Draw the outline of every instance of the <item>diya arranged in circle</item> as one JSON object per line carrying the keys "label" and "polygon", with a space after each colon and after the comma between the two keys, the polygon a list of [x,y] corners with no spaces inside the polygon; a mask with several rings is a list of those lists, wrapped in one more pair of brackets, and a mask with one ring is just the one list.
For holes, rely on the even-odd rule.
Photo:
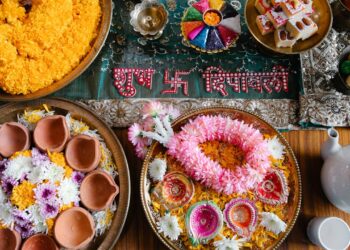
{"label": "diya arranged in circle", "polygon": [[185,12],[182,18],[181,25],[182,34],[186,42],[192,47],[199,51],[209,53],[217,53],[227,49],[234,45],[241,32],[240,16],[232,5],[222,0],[200,0],[200,1],[193,3]]}

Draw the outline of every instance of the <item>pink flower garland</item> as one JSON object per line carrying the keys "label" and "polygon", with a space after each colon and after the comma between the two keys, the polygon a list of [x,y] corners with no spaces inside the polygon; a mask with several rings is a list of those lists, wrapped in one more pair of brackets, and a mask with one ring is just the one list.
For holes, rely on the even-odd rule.
{"label": "pink flower garland", "polygon": [[[184,167],[187,174],[194,179],[206,186],[212,188],[218,192],[223,192],[226,194],[239,193],[243,193],[252,188],[259,182],[263,180],[265,174],[271,165],[269,158],[270,153],[268,149],[267,144],[259,130],[256,129],[242,121],[221,116],[199,116],[182,127],[182,131],[176,134],[172,137],[167,145],[169,154],[177,159]],[[236,167],[234,171],[228,169],[222,168],[218,162],[212,160],[203,153],[199,147],[200,143],[217,140],[233,144],[241,149],[245,154],[245,165]]]}

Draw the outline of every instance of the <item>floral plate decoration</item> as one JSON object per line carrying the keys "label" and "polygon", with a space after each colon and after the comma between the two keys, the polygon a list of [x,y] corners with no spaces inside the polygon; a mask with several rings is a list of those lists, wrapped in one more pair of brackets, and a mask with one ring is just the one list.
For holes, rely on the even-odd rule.
{"label": "floral plate decoration", "polygon": [[[73,117],[69,111],[64,114],[59,109],[56,115],[57,108],[49,108],[49,105],[44,104],[34,109],[24,109],[18,108],[19,112],[15,114],[17,118],[16,122],[31,131],[35,140],[36,128],[38,123],[56,117],[63,118],[64,127],[68,128],[70,140],[82,135],[97,141],[99,146],[97,157],[98,161],[93,171],[78,171],[66,162],[67,151],[61,150],[54,152],[37,148],[35,142],[30,142],[30,148],[22,151],[14,152],[10,157],[0,159],[0,230],[8,228],[18,233],[24,242],[38,235],[47,235],[55,238],[57,246],[63,246],[55,233],[61,229],[56,229],[56,223],[59,219],[60,215],[74,208],[84,209],[93,226],[93,234],[83,247],[91,247],[97,239],[101,242],[101,237],[105,237],[112,224],[117,208],[119,197],[107,202],[102,209],[89,209],[82,204],[81,185],[85,177],[97,171],[105,173],[115,185],[114,180],[118,180],[118,168],[112,152],[104,139],[98,131],[82,120]],[[46,141],[54,141],[54,137],[60,137],[63,133],[60,127],[55,127],[54,133],[47,131],[49,135]],[[59,103],[64,100],[53,100],[54,106]],[[84,150],[78,148],[77,154],[81,154]],[[72,229],[70,234],[80,233]],[[8,137],[15,136],[9,133]],[[53,102],[48,98],[49,103]],[[14,113],[15,108],[10,112]]]}
{"label": "floral plate decoration", "polygon": [[181,25],[182,34],[184,38],[184,41],[197,50],[202,52],[211,53],[217,53],[228,49],[233,46],[238,38],[241,31],[240,16],[233,6],[229,3],[225,2],[225,0],[202,0],[192,3],[190,7],[186,9],[182,18]]}
{"label": "floral plate decoration", "polygon": [[[141,196],[146,215],[152,227],[160,239],[171,249],[238,249],[242,248],[263,249],[278,247],[292,229],[300,209],[301,197],[301,183],[299,169],[293,153],[284,138],[270,125],[256,116],[240,110],[224,107],[200,109],[177,117],[177,112],[166,112],[174,108],[170,106],[163,106],[156,102],[149,102],[142,113],[146,123],[134,124],[129,130],[129,138],[139,153],[141,145],[145,149],[149,149],[144,161],[141,179]],[[166,195],[159,191],[159,186],[174,186],[173,194],[179,194],[179,201],[186,201],[177,206],[169,206]],[[181,173],[185,177],[181,184],[169,185],[168,175],[173,173]],[[155,140],[153,144],[143,142],[150,139]],[[191,190],[188,180],[193,184],[195,190]]]}

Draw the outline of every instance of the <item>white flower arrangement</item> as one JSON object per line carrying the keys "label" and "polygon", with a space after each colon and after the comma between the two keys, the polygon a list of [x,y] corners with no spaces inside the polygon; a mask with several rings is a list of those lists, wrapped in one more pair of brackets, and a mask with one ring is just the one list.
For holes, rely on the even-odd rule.
{"label": "white flower arrangement", "polygon": [[65,179],[59,184],[61,185],[57,188],[59,199],[60,197],[61,202],[63,205],[67,205],[71,203],[71,202],[76,203],[80,201],[79,194],[79,189],[77,185],[70,179]]}
{"label": "white flower arrangement", "polygon": [[166,161],[163,159],[156,158],[150,163],[149,168],[149,174],[153,181],[162,181],[166,172],[167,166]]}
{"label": "white flower arrangement", "polygon": [[278,235],[280,233],[285,231],[287,227],[287,224],[279,218],[276,214],[268,212],[262,212],[261,215],[261,221],[260,225],[266,228],[267,230],[272,232]]}
{"label": "white flower arrangement", "polygon": [[182,231],[178,223],[177,217],[176,216],[172,216],[168,213],[159,219],[159,221],[155,224],[157,224],[157,228],[159,233],[163,233],[165,235],[164,236],[168,237],[172,240],[177,240],[180,235]]}
{"label": "white flower arrangement", "polygon": [[220,240],[214,242],[214,246],[216,250],[238,250],[242,247],[245,240],[244,238],[238,239],[237,240],[237,235],[235,235],[230,239],[224,237]]}
{"label": "white flower arrangement", "polygon": [[285,147],[279,140],[277,136],[275,136],[271,139],[269,139],[267,140],[268,148],[270,152],[272,157],[276,159],[282,159],[284,154],[285,154]]}
{"label": "white flower arrangement", "polygon": [[94,217],[95,227],[96,233],[98,236],[104,234],[104,233],[110,226],[112,222],[112,218],[111,215],[115,212],[117,208],[116,203],[112,203],[112,205],[108,208],[106,210],[95,212],[92,213],[93,219]]}
{"label": "white flower arrangement", "polygon": [[31,157],[21,156],[19,156],[14,159],[10,161],[9,162],[3,174],[6,177],[10,177],[15,180],[17,181],[21,179],[25,175],[32,171],[33,168],[32,161]]}

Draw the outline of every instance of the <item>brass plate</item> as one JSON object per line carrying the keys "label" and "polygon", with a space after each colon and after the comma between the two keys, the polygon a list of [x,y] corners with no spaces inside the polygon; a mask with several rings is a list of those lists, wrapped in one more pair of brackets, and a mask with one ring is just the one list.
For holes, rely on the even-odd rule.
{"label": "brass plate", "polygon": [[256,0],[247,0],[245,7],[245,20],[248,28],[253,37],[261,44],[267,48],[275,52],[283,54],[298,54],[309,50],[319,45],[327,36],[332,27],[333,17],[330,5],[328,0],[313,0],[313,6],[315,10],[311,17],[316,23],[318,25],[318,29],[317,33],[308,39],[303,41],[299,40],[292,48],[278,48],[275,46],[274,35],[273,33],[263,36],[260,32],[257,26],[256,22],[256,18],[259,14],[254,5]]}
{"label": "brass plate", "polygon": [[110,128],[103,122],[92,112],[87,109],[83,106],[67,100],[58,98],[47,98],[28,102],[14,103],[8,104],[0,107],[0,124],[11,121],[17,121],[17,114],[27,109],[34,109],[39,107],[46,103],[55,113],[64,115],[69,112],[71,113],[72,117],[81,120],[86,123],[92,128],[96,129],[104,140],[107,146],[110,150],[112,154],[117,167],[118,175],[115,180],[120,188],[120,192],[116,199],[117,199],[117,208],[110,229],[103,235],[99,237],[88,246],[85,250],[108,250],[113,248],[117,241],[122,231],[128,213],[130,198],[130,181],[128,165],[123,149],[118,139]]}
{"label": "brass plate", "polygon": [[[302,195],[301,179],[299,167],[293,152],[285,138],[271,125],[256,115],[240,110],[223,106],[217,106],[219,107],[203,108],[194,110],[184,114],[174,121],[172,126],[175,132],[180,131],[181,127],[188,123],[189,120],[193,120],[200,115],[221,115],[230,117],[233,119],[238,119],[253,125],[253,127],[258,128],[262,133],[266,133],[272,135],[277,135],[279,139],[286,147],[286,154],[285,156],[288,161],[291,168],[291,174],[288,180],[288,184],[291,190],[288,199],[287,217],[288,217],[286,232],[280,234],[278,238],[267,249],[277,249],[286,238],[294,226],[300,210]],[[170,249],[179,250],[179,246],[162,235],[158,233],[156,225],[156,220],[151,211],[151,199],[148,192],[149,186],[149,181],[147,176],[149,164],[158,153],[167,151],[164,147],[157,142],[154,142],[151,146],[144,161],[141,175],[140,184],[141,200],[147,219],[158,238]]]}
{"label": "brass plate", "polygon": [[81,61],[79,65],[60,80],[55,82],[48,86],[35,92],[25,95],[12,95],[5,92],[0,89],[0,101],[24,101],[36,99],[46,96],[55,92],[61,89],[69,84],[82,74],[91,64],[97,56],[102,48],[108,35],[112,18],[112,0],[100,0],[101,9],[102,15],[97,36],[94,41],[91,50],[87,54]]}

